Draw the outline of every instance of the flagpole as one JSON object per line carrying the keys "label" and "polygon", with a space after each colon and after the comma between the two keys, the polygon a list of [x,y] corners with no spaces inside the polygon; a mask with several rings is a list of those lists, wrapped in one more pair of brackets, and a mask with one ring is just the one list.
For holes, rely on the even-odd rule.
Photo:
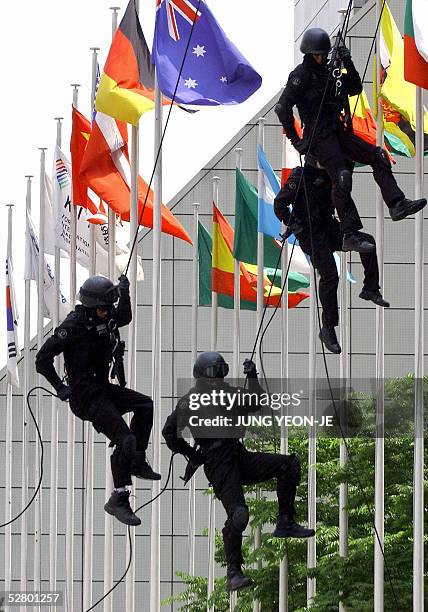
{"label": "flagpole", "polygon": [[[76,259],[77,237],[77,207],[73,201],[72,201],[70,213],[71,218],[70,241],[70,304],[71,308],[74,308],[76,299]],[[73,87],[73,105],[77,110],[78,106],[78,96],[80,84],[75,83],[70,85]]]}
{"label": "flagpole", "polygon": [[[342,350],[340,357],[340,377],[342,382],[341,400],[346,399],[350,373],[349,368],[348,345],[349,347],[349,320],[348,305],[347,282],[347,252],[340,252],[340,282],[339,301],[340,323],[340,343]],[[339,555],[343,560],[348,556],[348,487],[347,483],[341,482],[339,486]],[[344,440],[341,438],[339,450],[339,461],[341,469],[344,469],[347,463],[347,447]],[[340,17],[340,29],[343,30],[344,20],[348,10],[343,8],[338,10]],[[339,603],[339,612],[346,612],[346,608],[340,600]]]}
{"label": "flagpole", "polygon": [[[84,557],[82,561],[84,569],[83,592],[83,606],[85,610],[91,606],[92,598],[93,545],[93,441],[93,428],[91,422],[85,422],[83,425],[84,436],[82,452],[83,468],[86,479],[82,479],[82,501],[84,505],[84,520],[83,547]],[[89,246],[89,276],[95,275],[96,271],[96,250],[95,225],[90,223]],[[91,120],[95,103],[95,94],[98,60],[98,54],[99,48],[94,46],[89,49],[92,51],[92,70],[91,93]]]}
{"label": "flagpole", "polygon": [[[192,338],[191,365],[189,371],[189,376],[193,377],[193,366],[197,357],[198,329],[198,300],[199,296],[198,287],[198,243],[199,203],[193,203],[193,225],[192,268]],[[188,527],[189,549],[189,574],[194,576],[195,568],[195,513],[196,491],[195,483],[196,479],[192,478],[189,484],[189,516]]]}
{"label": "flagpole", "polygon": [[[213,492],[209,497],[208,516],[208,562],[207,585],[207,599],[209,599],[214,591],[215,571],[215,497]],[[211,350],[216,352],[217,348],[218,311],[218,293],[212,290],[211,319]],[[215,175],[212,179],[213,201],[217,206],[219,202],[219,184],[220,178]],[[207,612],[214,612],[214,606],[207,605]]]}
{"label": "flagpole", "polygon": [[[11,511],[12,481],[12,420],[13,387],[8,374],[6,406],[6,446],[5,477],[5,522],[9,522],[12,516]],[[12,552],[12,525],[10,524],[5,527],[5,544],[4,548],[5,552],[5,591],[11,590]],[[12,255],[12,224],[13,204],[7,204],[8,210],[8,228],[7,249],[8,265],[11,265]],[[12,275],[12,271],[9,266],[8,273],[10,286]]]}
{"label": "flagpole", "polygon": [[[375,461],[375,526],[377,533],[374,539],[374,612],[383,612],[384,606],[384,560],[383,556],[384,536],[384,407],[384,388],[383,384],[384,372],[384,311],[382,307],[376,306],[376,377],[377,383]],[[379,284],[383,288],[384,268],[384,220],[383,199],[379,188],[376,187],[376,237],[379,268]],[[377,146],[383,146],[383,115],[380,95],[380,28],[376,37],[376,46],[378,58],[376,69],[377,91],[378,97],[376,101],[377,107],[377,129],[376,134]],[[376,0],[376,23],[380,21],[383,4],[383,0]]]}
{"label": "flagpole", "polygon": [[[153,450],[153,462],[154,470],[159,472],[161,467],[161,431],[162,427],[161,408],[161,276],[161,211],[162,189],[162,153],[160,149],[162,134],[162,96],[157,79],[155,74],[155,137],[154,148],[155,158],[159,154],[158,163],[155,169],[154,180],[153,244],[153,286],[152,309],[152,394],[154,405]],[[159,611],[160,592],[160,497],[152,504],[151,531],[151,559],[150,611],[155,612]],[[152,490],[152,495],[157,496],[160,491],[160,481],[153,481]]]}
{"label": "flagpole", "polygon": [[[288,381],[289,371],[289,347],[288,324],[289,319],[288,304],[288,274],[286,277],[286,272],[288,268],[288,261],[289,255],[288,240],[285,239],[281,255],[281,277],[282,283],[285,283],[281,304],[281,380],[282,378],[281,389],[283,386],[284,381]],[[288,612],[288,593],[289,589],[288,570],[288,559],[285,553],[279,568],[279,599],[278,612]],[[288,454],[288,432],[284,424],[281,424],[281,445],[280,450],[281,454]],[[282,168],[287,167],[285,140],[285,136],[283,139],[284,145],[283,149]],[[286,226],[282,223],[282,234],[285,236]]]}
{"label": "flagpole", "polygon": [[[30,361],[30,344],[31,340],[30,319],[31,295],[31,280],[25,279],[25,301],[24,324],[24,377],[23,400],[22,442],[21,465],[21,479],[22,483],[21,496],[21,507],[23,508],[27,505],[28,491],[28,472],[27,461],[28,443],[26,421],[28,408],[26,400],[30,387],[31,372]],[[27,539],[28,533],[27,513],[23,513],[21,517],[20,566],[20,591],[27,591],[27,558],[28,548]],[[31,213],[31,201],[32,175],[26,175],[27,182],[26,199],[26,209],[27,213]],[[21,612],[26,612],[24,604],[21,608]]]}
{"label": "flagpole", "polygon": [[[413,499],[413,610],[424,610],[424,273],[424,225],[423,210],[415,216],[415,409],[414,468]],[[416,199],[421,198],[423,193],[424,171],[424,118],[423,93],[421,87],[416,87],[416,138],[415,147],[416,151],[415,194]]]}
{"label": "flagpole", "polygon": [[[66,608],[68,612],[74,610],[73,576],[74,574],[74,468],[75,422],[75,417],[69,408],[68,412],[67,429],[67,463],[66,514],[65,559],[66,571]],[[75,307],[76,295],[76,254],[77,232],[77,209],[72,196],[72,201],[70,209],[71,228],[70,241],[70,306],[72,310]],[[73,104],[76,109],[78,108],[78,90],[79,84],[72,84],[73,90]]]}
{"label": "flagpole", "polygon": [[[116,215],[114,210],[110,207],[108,207],[108,262],[109,278],[113,281],[116,271],[115,263],[116,259]],[[121,7],[114,6],[109,8],[112,12],[112,39],[117,31],[118,17],[118,12]]]}
{"label": "flagpole", "polygon": [[[105,592],[109,591],[113,584],[113,552],[114,548],[113,527],[113,517],[105,512],[104,521],[104,572],[103,576],[104,580],[103,584]],[[109,277],[112,281],[115,275],[116,239],[115,212],[108,206],[108,263]],[[108,499],[113,487],[110,458],[111,452],[108,438],[105,442],[105,498]],[[118,15],[119,7],[109,7],[112,12],[112,39],[117,29]],[[111,595],[104,600],[104,612],[112,612],[113,596]]]}
{"label": "flagpole", "polygon": [[[45,223],[45,154],[46,148],[39,148],[41,153],[40,162],[40,201],[39,224],[39,247],[38,270],[38,307],[37,330],[37,346],[39,351],[43,343],[44,305],[44,267],[45,233],[44,229]],[[41,514],[42,491],[41,489],[34,501],[35,507],[34,538],[34,590],[39,591],[41,587]],[[39,389],[36,413],[36,418],[43,436],[42,421],[42,393]],[[36,440],[35,447],[35,487],[39,479],[40,461],[40,450]],[[42,376],[38,374],[38,385],[42,387],[43,383]]]}
{"label": "flagpole", "polygon": [[[238,381],[240,373],[239,367],[240,365],[240,262],[234,257],[234,322],[233,335],[234,341],[233,364],[233,377]],[[235,149],[236,157],[236,167],[240,170],[242,170],[242,157],[243,149],[239,147]]]}
{"label": "flagpole", "polygon": [[[258,226],[257,257],[257,330],[261,335],[263,331],[263,326],[262,322],[264,303],[264,287],[263,283],[264,277],[264,252],[263,248],[264,242],[264,237]],[[264,149],[264,126],[266,121],[265,117],[258,118],[258,145]],[[258,525],[255,530],[254,535],[254,549],[260,548],[261,543],[261,529]],[[258,163],[258,190],[259,198],[262,191],[262,171]],[[253,604],[253,612],[260,612],[260,602],[254,599]],[[259,355],[257,354],[256,363],[257,361],[259,369],[261,372],[261,365]],[[255,566],[260,570],[261,564],[259,560]],[[257,492],[255,497],[259,498],[259,492]]]}
{"label": "flagpole", "polygon": [[[50,568],[49,575],[49,587],[51,591],[56,591],[57,553],[57,496],[58,472],[58,399],[52,395],[51,402],[51,420],[50,479],[50,499],[49,540],[49,553]],[[54,330],[59,324],[60,284],[60,250],[55,243],[54,250],[54,279],[55,297],[52,323]],[[61,148],[62,134],[62,117],[56,117],[57,127],[56,145]],[[55,365],[58,366],[59,362],[58,356],[55,360]]]}
{"label": "flagpole", "polygon": [[[310,415],[315,415],[316,403],[316,340],[317,318],[316,284],[317,280],[314,267],[311,264],[310,271],[310,285],[312,289],[310,302],[309,317],[309,404]],[[309,429],[308,450],[308,528],[312,529],[316,529],[316,504],[317,498],[316,465],[317,452],[316,443],[316,433],[315,429]],[[314,569],[317,563],[316,554],[316,537],[308,538],[307,545],[307,564],[308,570]],[[307,577],[307,608],[311,607],[316,593],[316,579]]]}
{"label": "flagpole", "polygon": [[[212,291],[211,318],[211,350],[215,352],[217,345],[218,323],[218,295],[216,291]],[[220,179],[217,175],[212,178],[213,186],[213,202],[218,206],[219,188],[219,183]]]}

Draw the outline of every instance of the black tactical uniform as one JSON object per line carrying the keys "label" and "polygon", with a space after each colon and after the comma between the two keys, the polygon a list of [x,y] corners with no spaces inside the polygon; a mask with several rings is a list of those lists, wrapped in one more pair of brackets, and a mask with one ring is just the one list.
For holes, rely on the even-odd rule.
{"label": "black tactical uniform", "polygon": [[[342,61],[346,72],[341,71],[340,62],[332,72],[329,63],[320,64],[315,61],[314,54],[327,56],[331,48],[328,34],[316,27],[307,31],[302,39],[301,50],[305,55],[302,63],[290,73],[286,86],[275,109],[279,119],[292,143],[301,154],[305,154],[310,146],[310,152],[327,172],[332,182],[332,202],[340,220],[345,250],[358,250],[357,241],[350,239],[362,226],[356,207],[351,197],[352,183],[352,175],[346,160],[372,166],[374,178],[381,190],[383,198],[390,211],[392,220],[399,220],[420,210],[426,204],[426,200],[408,201],[398,186],[392,173],[391,164],[387,155],[383,149],[372,145],[355,135],[350,127],[349,109],[347,105],[348,95],[359,95],[362,91],[362,84],[347,48],[341,45],[337,51],[337,58]],[[300,139],[295,128],[293,110],[294,105],[298,108],[304,136]]]}
{"label": "black tactical uniform", "polygon": [[[322,307],[322,317],[323,327],[332,331],[339,323],[337,292],[339,280],[334,252],[343,250],[339,223],[334,216],[334,209],[331,199],[332,184],[327,173],[306,163],[304,171],[301,167],[295,168],[274,201],[275,214],[288,227],[286,235],[295,234],[302,249],[311,259],[320,276],[319,285],[319,296]],[[380,294],[378,262],[376,252],[359,253],[364,270],[363,289],[359,297],[370,300],[379,305],[388,306]],[[375,246],[374,236],[361,232],[357,232],[364,240]],[[330,342],[325,342],[330,351]],[[331,344],[338,344],[337,340]],[[308,206],[310,218],[309,223]]]}
{"label": "black tactical uniform", "polygon": [[[204,353],[199,356],[195,366],[194,374],[197,379],[195,387],[178,402],[177,406],[168,418],[163,429],[163,436],[170,449],[187,457],[191,464],[203,464],[206,477],[213,487],[215,494],[224,506],[227,516],[223,532],[224,547],[227,564],[228,590],[235,590],[249,585],[251,581],[241,572],[242,556],[242,535],[248,523],[249,516],[242,485],[251,485],[277,477],[277,492],[279,507],[279,515],[275,534],[279,537],[310,537],[315,533],[298,525],[294,520],[295,511],[294,506],[297,485],[300,481],[300,462],[295,455],[285,455],[248,451],[238,439],[198,437],[198,430],[189,427],[196,443],[196,447],[192,447],[181,435],[185,423],[189,423],[189,416],[194,413],[189,408],[189,396],[193,393],[203,393],[207,391],[207,373],[203,379],[199,378],[198,371],[204,370],[204,363],[216,362],[226,369],[211,378],[222,379],[228,372],[227,365],[219,353]],[[247,360],[244,365],[244,373],[248,374],[248,386],[245,392],[255,394],[265,393],[258,382],[254,364]],[[255,412],[259,407],[253,403],[241,404],[240,410],[246,412]],[[230,393],[236,393],[240,391],[219,379],[220,387]],[[212,414],[212,406],[207,406],[205,414]],[[199,416],[204,416],[200,409]]]}
{"label": "black tactical uniform", "polygon": [[[122,290],[117,306],[113,305],[119,296],[113,292],[118,289],[105,277],[92,277],[86,281],[81,290],[81,299],[83,303],[82,290],[91,283],[100,285],[111,293],[107,299],[96,297],[93,307],[78,305],[54,331],[38,352],[36,358],[36,370],[46,378],[56,390],[60,399],[69,400],[71,410],[80,419],[91,421],[95,429],[109,438],[115,449],[111,457],[112,474],[115,488],[122,488],[132,483],[131,474],[147,478],[157,477],[144,459],[153,423],[153,403],[151,398],[135,391],[109,382],[109,373],[116,354],[115,367],[120,366],[120,354],[116,352],[124,347],[120,344],[119,328],[129,324],[132,318],[127,279],[121,281]],[[68,386],[64,385],[54,368],[54,358],[63,352]],[[104,320],[97,317],[95,305],[108,308],[108,315]],[[129,427],[122,415],[133,411],[133,416]],[[122,380],[121,385],[127,384]]]}

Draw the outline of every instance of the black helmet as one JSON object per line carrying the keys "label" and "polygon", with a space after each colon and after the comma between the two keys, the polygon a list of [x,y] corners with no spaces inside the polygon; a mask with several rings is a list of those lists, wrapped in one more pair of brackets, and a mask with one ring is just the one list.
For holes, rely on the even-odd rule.
{"label": "black helmet", "polygon": [[79,298],[83,306],[87,308],[95,308],[101,306],[111,306],[118,300],[119,296],[118,287],[113,284],[107,277],[101,275],[97,275],[88,278],[83,284],[79,293]]}
{"label": "black helmet", "polygon": [[306,30],[302,38],[300,46],[300,51],[304,54],[328,54],[331,50],[331,45],[330,38],[327,32],[320,28],[311,28]]}
{"label": "black helmet", "polygon": [[203,352],[197,358],[193,370],[193,375],[195,379],[206,378],[223,378],[227,376],[229,372],[229,367],[220,353],[216,352]]}

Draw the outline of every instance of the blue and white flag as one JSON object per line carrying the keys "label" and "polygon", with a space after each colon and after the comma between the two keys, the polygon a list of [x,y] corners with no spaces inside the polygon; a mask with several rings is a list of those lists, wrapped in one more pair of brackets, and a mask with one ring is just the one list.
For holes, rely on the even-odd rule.
{"label": "blue and white flag", "polygon": [[280,221],[276,216],[274,212],[274,200],[280,189],[280,182],[278,178],[269,163],[263,149],[259,144],[258,149],[258,167],[261,172],[259,177],[258,200],[258,231],[277,239],[281,237],[282,226]]}
{"label": "blue and white flag", "polygon": [[[157,9],[152,56],[152,60],[156,66],[158,83],[163,94],[172,100],[177,86],[174,101],[182,104],[205,105],[215,105],[238,104],[244,102],[261,86],[262,78],[229,39],[216,20],[205,2],[194,0],[157,0]],[[193,30],[186,57],[186,48],[193,25]],[[185,57],[184,63],[179,80],[178,77]]]}

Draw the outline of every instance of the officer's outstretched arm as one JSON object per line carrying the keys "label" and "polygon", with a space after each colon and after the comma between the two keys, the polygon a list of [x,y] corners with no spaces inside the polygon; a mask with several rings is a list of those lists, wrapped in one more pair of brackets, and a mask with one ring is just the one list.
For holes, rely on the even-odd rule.
{"label": "officer's outstretched arm", "polygon": [[285,88],[274,110],[277,115],[279,120],[286,132],[287,136],[293,144],[299,141],[300,139],[296,130],[293,109],[299,100],[304,94],[302,84],[302,78],[294,70],[290,75]]}
{"label": "officer's outstretched arm", "polygon": [[346,91],[350,96],[359,95],[363,91],[363,87],[360,75],[356,69],[351,57],[350,52],[349,55],[345,55],[342,59],[343,64],[346,70],[346,73],[343,73],[341,77]]}
{"label": "officer's outstretched arm", "polygon": [[65,346],[66,338],[60,336],[65,333],[60,329],[56,329],[53,336],[50,337],[43,345],[36,355],[35,363],[36,371],[47,379],[54,389],[57,389],[63,384],[55,369],[54,364],[54,358],[63,352]]}
{"label": "officer's outstretched arm", "polygon": [[162,434],[168,447],[172,452],[181,454],[191,459],[195,449],[183,438],[179,435],[181,432],[179,422],[179,412],[185,410],[183,406],[184,400],[180,400],[172,413],[168,417],[162,430]]}
{"label": "officer's outstretched arm", "polygon": [[129,294],[121,296],[117,305],[115,318],[118,327],[122,327],[128,325],[132,320],[132,312],[130,298]]}

